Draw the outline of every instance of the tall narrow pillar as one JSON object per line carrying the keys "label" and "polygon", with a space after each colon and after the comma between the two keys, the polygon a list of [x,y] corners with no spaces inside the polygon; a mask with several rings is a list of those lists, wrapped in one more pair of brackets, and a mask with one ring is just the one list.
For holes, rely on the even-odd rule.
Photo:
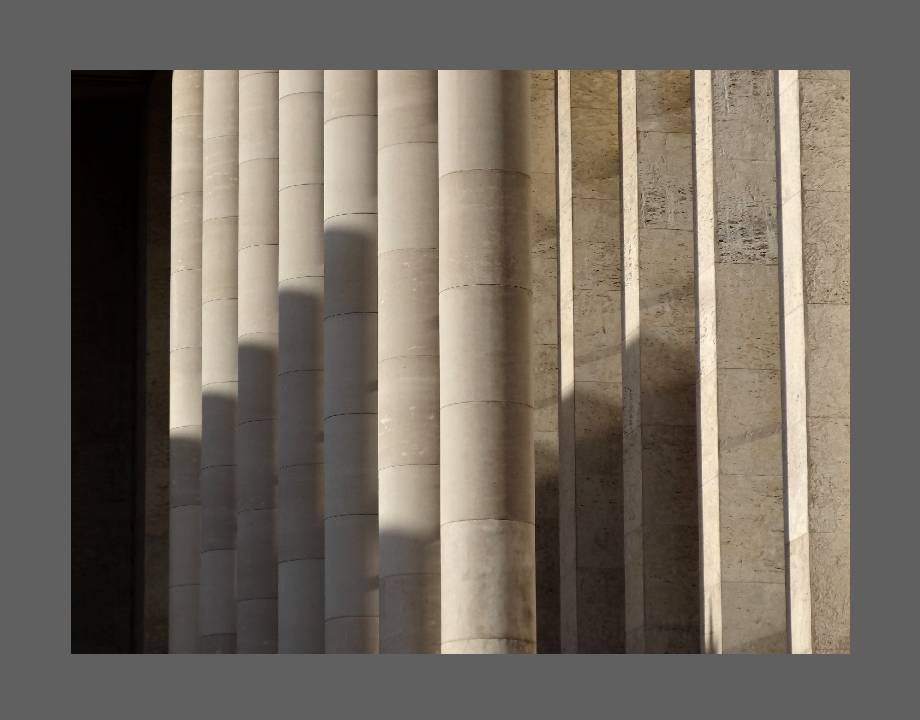
{"label": "tall narrow pillar", "polygon": [[531,159],[532,205],[531,259],[533,274],[533,368],[534,378],[535,528],[537,607],[538,653],[556,653],[560,652],[559,473],[558,409],[558,253],[556,208],[556,71],[529,71],[531,94],[530,110],[531,124],[530,155]]}
{"label": "tall narrow pillar", "polygon": [[623,501],[621,450],[622,446],[621,317],[620,205],[617,71],[560,71],[559,98],[560,357],[564,357],[560,406],[560,543],[565,559],[561,560],[563,650],[567,652],[621,652],[624,644]]}
{"label": "tall narrow pillar", "polygon": [[279,505],[278,604],[279,652],[322,653],[324,648],[323,436],[322,423],[323,345],[323,71],[282,71],[279,75],[279,270],[278,276],[279,312]]}
{"label": "tall narrow pillar", "polygon": [[701,393],[701,460],[711,466],[703,474],[701,513],[704,539],[703,598],[704,623],[711,626],[702,638],[706,651],[737,653],[783,652],[785,648],[785,568],[783,538],[783,502],[779,319],[779,287],[776,223],[773,76],[769,71],[746,70],[740,71],[695,71],[696,166],[710,206],[709,217],[697,228],[701,306],[701,318],[711,325],[699,335],[709,346],[705,366],[701,358],[701,391],[707,382],[705,399]]}
{"label": "tall narrow pillar", "polygon": [[237,641],[239,653],[274,653],[277,647],[276,455],[276,395],[278,328],[278,72],[274,70],[239,71],[239,161],[238,354],[237,504]]}
{"label": "tall narrow pillar", "polygon": [[440,652],[439,434],[438,311],[438,206],[437,71],[379,71],[378,76],[378,159],[379,213],[378,278],[379,337],[378,356],[379,391],[378,438],[380,576],[380,652]]}
{"label": "tall narrow pillar", "polygon": [[438,71],[439,200],[439,263],[441,459],[441,648],[444,653],[533,653],[536,648],[532,341],[530,247],[530,181],[528,163],[529,84],[525,71]]}
{"label": "tall narrow pillar", "polygon": [[173,73],[172,102],[170,330],[170,426],[169,597],[169,652],[196,652],[198,648],[198,608],[200,557],[200,499],[199,484],[201,429],[201,293],[202,225],[202,71],[178,70]]}
{"label": "tall narrow pillar", "polygon": [[850,431],[849,296],[849,180],[849,73],[845,71],[779,71],[776,76],[780,223],[780,263],[782,283],[783,371],[788,615],[788,649],[795,653],[849,653],[850,647],[849,435]]}
{"label": "tall narrow pillar", "polygon": [[378,651],[378,516],[377,447],[377,71],[325,71],[324,78],[324,240],[326,289],[324,312],[324,380],[325,532],[325,652],[373,653]]}
{"label": "tall narrow pillar", "polygon": [[238,72],[234,70],[210,70],[204,72],[202,290],[201,297],[202,340],[201,561],[201,586],[199,627],[201,651],[231,653],[236,651],[236,610],[235,579],[236,547],[235,452],[237,389],[237,287],[238,173]]}
{"label": "tall narrow pillar", "polygon": [[[625,517],[627,652],[696,652],[699,647],[696,376],[697,370],[693,236],[694,225],[690,71],[637,71],[634,85],[623,82],[624,154],[624,299],[623,354]],[[626,137],[626,119],[635,113],[636,144]],[[630,192],[628,225],[626,192]]]}

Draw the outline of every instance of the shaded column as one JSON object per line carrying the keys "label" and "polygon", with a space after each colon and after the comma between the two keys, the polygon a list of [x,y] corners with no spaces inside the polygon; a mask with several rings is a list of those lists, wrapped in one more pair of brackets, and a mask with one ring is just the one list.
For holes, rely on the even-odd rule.
{"label": "shaded column", "polygon": [[324,314],[324,359],[325,553],[325,652],[378,652],[377,339],[377,71],[325,71],[324,76],[324,241],[326,286]]}
{"label": "shaded column", "polygon": [[274,653],[277,648],[277,551],[275,522],[276,508],[276,402],[278,314],[278,72],[259,70],[239,71],[239,225],[238,278],[238,424],[236,444],[237,462],[237,641],[239,653]]}
{"label": "shaded column", "polygon": [[617,71],[560,71],[560,104],[567,104],[564,129],[560,123],[559,140],[560,181],[564,162],[571,168],[560,188],[560,247],[565,243],[566,262],[560,264],[561,313],[567,316],[560,326],[560,352],[567,356],[560,410],[568,427],[560,427],[560,454],[567,456],[560,481],[568,487],[561,497],[566,509],[560,520],[573,526],[562,532],[567,560],[562,562],[562,582],[568,585],[563,611],[563,647],[569,652],[619,652],[624,645],[623,494],[622,475],[621,284],[620,180]]}
{"label": "shaded column", "polygon": [[848,653],[850,649],[849,432],[850,400],[849,315],[849,73],[845,71],[781,71],[776,75],[780,221],[780,257],[782,286],[785,473],[787,508],[786,524],[789,621],[788,647],[791,652]]}
{"label": "shaded column", "polygon": [[556,211],[556,71],[530,71],[530,112],[531,124],[530,158],[532,190],[532,211],[531,259],[534,297],[533,353],[534,393],[535,532],[538,653],[556,653],[560,652],[559,559],[559,452],[558,429],[558,253]]}
{"label": "shaded column", "polygon": [[624,186],[637,182],[638,212],[629,225],[631,237],[624,237],[624,249],[629,247],[625,294],[631,299],[624,326],[623,393],[627,403],[624,414],[625,536],[627,624],[626,645],[627,652],[695,652],[699,646],[697,474],[696,459],[697,430],[696,409],[697,368],[693,238],[693,180],[690,72],[686,71],[637,71],[635,84],[636,166],[624,167]]}
{"label": "shaded column", "polygon": [[536,646],[534,551],[534,489],[531,284],[530,258],[529,89],[527,73],[516,71],[438,71],[439,168],[439,289],[441,380],[441,650],[446,653],[484,653],[535,652]]}
{"label": "shaded column", "polygon": [[178,70],[173,73],[172,98],[170,329],[170,371],[169,450],[170,454],[169,571],[169,652],[196,652],[198,648],[198,604],[200,557],[200,499],[199,484],[201,429],[201,291],[202,187],[202,71]]}
{"label": "shaded column", "polygon": [[700,377],[716,383],[707,416],[699,421],[709,430],[700,446],[701,457],[713,464],[701,486],[704,545],[707,533],[716,532],[719,542],[708,547],[719,556],[718,589],[704,585],[704,612],[710,612],[718,595],[721,611],[710,629],[712,641],[702,638],[709,651],[760,653],[784,652],[786,619],[784,574],[779,315],[779,289],[776,226],[773,77],[769,71],[697,71],[696,117],[698,134],[709,132],[696,152],[697,170],[711,175],[712,221],[698,231],[698,252],[710,255],[706,274],[700,268],[700,278],[711,295],[708,320],[716,334],[706,336],[715,350]]}
{"label": "shaded column", "polygon": [[279,652],[324,652],[323,432],[322,425],[323,344],[323,71],[279,71],[279,266],[278,270],[279,320],[279,505],[278,604]]}
{"label": "shaded column", "polygon": [[379,217],[378,276],[379,339],[378,352],[379,391],[378,440],[380,573],[380,652],[440,652],[439,437],[438,310],[438,202],[437,73],[433,71],[379,71],[378,76],[378,185],[380,190]]}
{"label": "shaded column", "polygon": [[238,144],[238,72],[234,70],[204,71],[202,292],[201,297],[202,343],[201,558],[201,578],[199,632],[202,651],[231,653],[236,651],[236,609],[235,578],[236,548],[235,451],[238,353],[237,346]]}

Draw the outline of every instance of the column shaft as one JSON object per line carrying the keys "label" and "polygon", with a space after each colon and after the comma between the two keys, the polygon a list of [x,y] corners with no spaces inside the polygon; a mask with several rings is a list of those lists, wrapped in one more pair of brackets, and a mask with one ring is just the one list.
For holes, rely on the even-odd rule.
{"label": "column shaft", "polygon": [[438,218],[437,73],[433,71],[379,71],[378,76],[378,184],[380,192],[378,266],[378,338],[379,409],[378,442],[380,563],[380,652],[440,652],[439,444],[438,305]]}
{"label": "column shaft", "polygon": [[235,577],[236,549],[235,450],[238,361],[237,338],[238,120],[238,71],[204,71],[202,291],[201,295],[202,349],[201,554],[201,589],[199,628],[202,652],[236,652],[236,616]]}
{"label": "column shaft", "polygon": [[528,163],[529,84],[525,71],[438,71],[439,160],[439,289],[441,380],[441,650],[447,653],[534,652],[536,645],[532,341],[530,246],[530,181]]}
{"label": "column shaft", "polygon": [[239,159],[238,354],[237,505],[237,627],[239,653],[273,653],[277,650],[277,638],[276,455],[276,405],[278,312],[278,71],[250,71],[239,72]]}
{"label": "column shaft", "polygon": [[324,646],[323,434],[322,423],[323,358],[323,71],[280,71],[279,80],[279,367],[279,510],[278,601],[279,651],[322,653]]}
{"label": "column shaft", "polygon": [[201,425],[201,252],[202,226],[202,71],[180,70],[173,73],[172,107],[171,212],[170,344],[170,417],[169,618],[169,652],[196,652],[198,648],[198,604],[200,565],[200,495],[199,488]]}
{"label": "column shaft", "polygon": [[324,360],[325,552],[325,652],[378,652],[377,345],[377,79],[375,71],[325,71],[324,76],[324,241],[326,284],[324,315]]}

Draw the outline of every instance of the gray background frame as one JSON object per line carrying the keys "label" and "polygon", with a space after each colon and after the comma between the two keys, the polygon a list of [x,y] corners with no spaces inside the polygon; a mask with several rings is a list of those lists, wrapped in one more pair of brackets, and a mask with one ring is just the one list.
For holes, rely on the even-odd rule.
{"label": "gray background frame", "polygon": [[[728,2],[632,3],[625,6],[586,2],[401,2],[255,3],[159,1],[143,6],[87,1],[50,8],[38,3],[6,9],[5,77],[10,81],[5,109],[7,216],[14,221],[4,243],[5,426],[4,600],[7,707],[27,707],[40,717],[58,711],[132,717],[182,716],[197,711],[208,717],[333,710],[337,716],[436,714],[441,717],[626,715],[663,716],[666,712],[753,717],[895,710],[912,706],[915,610],[917,471],[906,457],[917,445],[913,401],[917,397],[915,335],[917,239],[902,209],[916,206],[916,84],[898,76],[910,72],[915,25],[902,4],[875,1],[856,12],[843,4],[772,1],[755,6]],[[69,69],[268,67],[407,68],[423,66],[476,68],[725,67],[850,68],[853,92],[852,253],[855,328],[851,347],[854,413],[852,459],[853,611],[851,656],[825,658],[560,656],[470,658],[368,657],[233,658],[69,656],[69,542],[70,386],[69,317],[70,223]]]}

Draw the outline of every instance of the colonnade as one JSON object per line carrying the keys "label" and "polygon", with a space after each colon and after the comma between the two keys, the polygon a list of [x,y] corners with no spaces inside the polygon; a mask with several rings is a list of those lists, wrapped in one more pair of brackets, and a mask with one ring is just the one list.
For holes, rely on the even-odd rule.
{"label": "colonnade", "polygon": [[509,71],[208,70],[173,73],[172,254],[170,325],[170,651],[175,652],[364,652],[520,653],[545,652],[847,652],[849,648],[849,274],[848,77],[828,71]]}

